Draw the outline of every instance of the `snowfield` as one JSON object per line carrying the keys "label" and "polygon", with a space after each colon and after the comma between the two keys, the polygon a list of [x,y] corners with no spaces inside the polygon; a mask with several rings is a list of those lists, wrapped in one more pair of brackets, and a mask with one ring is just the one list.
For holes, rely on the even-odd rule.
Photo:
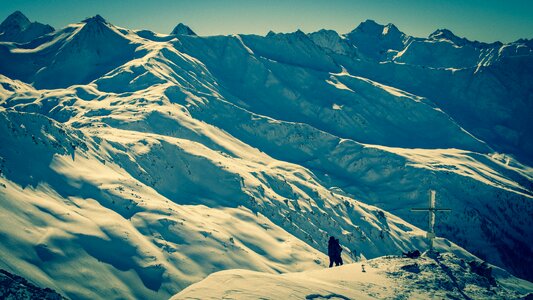
{"label": "snowfield", "polygon": [[470,271],[467,262],[449,254],[436,257],[423,256],[418,259],[401,258],[389,256],[329,269],[277,275],[244,270],[234,270],[222,271],[211,275],[202,281],[192,285],[172,298],[172,300],[185,299],[331,299],[506,299],[518,298],[521,294],[515,291],[516,286],[525,286],[524,292],[531,289],[533,285],[514,278],[503,279],[498,285],[493,285],[484,277]]}
{"label": "snowfield", "polygon": [[[303,32],[202,37],[180,22],[169,35],[117,27],[98,15],[55,31],[32,23],[18,11],[0,25],[0,267],[72,299],[169,299],[218,299],[225,296],[242,298],[373,299],[403,295],[407,298],[516,298],[532,292],[533,234],[533,137],[531,133],[533,54],[531,39],[507,44],[473,42],[440,29],[426,39],[408,36],[394,26],[367,21],[345,35],[327,29],[307,34]],[[437,190],[437,206],[451,208],[453,212],[436,214],[437,249],[443,253],[442,263],[426,256],[419,261],[418,272],[411,272],[411,260],[382,258],[413,249],[426,250],[427,214],[411,213],[410,208],[427,206],[429,189]],[[327,240],[331,234],[340,238],[345,262],[364,261],[331,270],[322,270],[327,264]],[[493,265],[497,286],[488,288],[463,262],[482,259]],[[368,267],[364,277],[359,274],[362,262]]]}

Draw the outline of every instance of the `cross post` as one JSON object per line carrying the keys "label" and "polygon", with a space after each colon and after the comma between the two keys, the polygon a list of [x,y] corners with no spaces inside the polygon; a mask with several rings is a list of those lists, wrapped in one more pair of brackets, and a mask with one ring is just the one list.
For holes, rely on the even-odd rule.
{"label": "cross post", "polygon": [[436,190],[430,190],[429,204],[429,208],[411,208],[411,211],[416,212],[429,212],[428,221],[428,229],[426,237],[427,237],[429,244],[429,250],[433,252],[433,239],[436,237],[434,229],[435,221],[435,212],[439,211],[440,212],[450,212],[452,209],[444,208],[435,208],[436,196]]}

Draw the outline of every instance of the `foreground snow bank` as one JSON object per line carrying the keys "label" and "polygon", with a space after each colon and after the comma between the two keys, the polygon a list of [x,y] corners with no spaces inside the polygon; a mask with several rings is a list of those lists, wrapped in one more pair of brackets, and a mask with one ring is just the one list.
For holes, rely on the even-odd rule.
{"label": "foreground snow bank", "polygon": [[467,262],[450,253],[446,253],[434,258],[424,255],[418,259],[391,257],[383,257],[328,269],[276,275],[244,270],[231,270],[215,273],[200,282],[189,287],[173,297],[172,300],[185,299],[390,299],[487,299],[491,298],[512,299],[520,298],[533,291],[533,284],[519,279],[500,269],[495,269],[493,273],[497,283],[491,285],[490,280],[473,272]]}

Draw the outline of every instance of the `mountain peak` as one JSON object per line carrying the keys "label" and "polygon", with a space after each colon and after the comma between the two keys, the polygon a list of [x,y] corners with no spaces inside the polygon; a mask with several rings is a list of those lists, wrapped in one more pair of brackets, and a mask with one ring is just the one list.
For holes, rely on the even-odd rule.
{"label": "mountain peak", "polygon": [[382,34],[391,34],[401,33],[401,32],[394,24],[390,23],[385,26],[382,32]]}
{"label": "mountain peak", "polygon": [[381,33],[383,30],[384,26],[380,24],[379,24],[373,20],[369,19],[368,19],[363,22],[362,22],[351,32],[359,31],[357,32],[374,33]]}
{"label": "mountain peak", "polygon": [[468,44],[474,47],[481,48],[494,47],[498,47],[503,44],[500,42],[487,43],[476,41],[472,41],[466,38],[455,35],[451,30],[447,29],[438,29],[429,35],[428,39],[435,40],[446,40],[451,42],[456,45],[461,46]]}
{"label": "mountain peak", "polygon": [[15,26],[21,29],[22,30],[24,29],[31,24],[30,20],[21,12],[17,10],[6,18],[0,25],[0,28],[11,27]]}
{"label": "mountain peak", "polygon": [[374,20],[370,19],[368,19],[366,20],[362,22],[361,22],[359,26],[384,26],[378,23]]}
{"label": "mountain peak", "polygon": [[82,21],[84,23],[107,23],[107,22],[103,17],[98,14],[92,17],[87,18]]}
{"label": "mountain peak", "polygon": [[49,25],[42,24],[37,22],[31,22],[21,11],[16,11],[8,16],[0,25],[0,41],[16,42],[21,43],[28,42],[38,37],[54,31],[54,28]]}
{"label": "mountain peak", "polygon": [[373,35],[387,35],[391,34],[395,35],[399,35],[403,34],[394,24],[390,23],[386,25],[380,24],[373,20],[368,19],[365,21],[360,23],[352,32],[353,33],[358,32]]}
{"label": "mountain peak", "polygon": [[99,15],[95,15],[95,16],[84,19],[81,23],[85,23],[81,29],[76,35],[77,39],[82,40],[86,40],[99,39],[105,36],[109,38],[113,36],[117,36],[117,33],[114,32],[111,24],[106,21],[103,17]]}
{"label": "mountain peak", "polygon": [[431,39],[446,39],[452,41],[459,39],[461,39],[457,36],[454,33],[448,29],[437,29],[437,30],[430,34],[428,38]]}
{"label": "mountain peak", "polygon": [[27,19],[27,18],[21,11],[17,10],[7,17],[8,18],[23,18]]}
{"label": "mountain peak", "polygon": [[180,23],[172,30],[171,35],[184,35],[197,36],[197,34],[188,26],[182,23]]}
{"label": "mountain peak", "polygon": [[293,33],[293,34],[298,37],[303,38],[307,38],[307,36],[302,30],[298,29]]}
{"label": "mountain peak", "polygon": [[344,35],[348,39],[349,43],[357,48],[359,53],[366,57],[378,60],[386,59],[391,51],[400,51],[405,48],[407,41],[410,37],[399,30],[396,26],[391,23],[385,25],[379,24],[373,20],[366,20],[358,25],[354,30]]}
{"label": "mountain peak", "polygon": [[277,33],[273,31],[272,30],[267,33],[266,37],[268,38],[272,38],[280,40],[293,40],[291,41],[300,40],[307,40],[309,39],[308,35],[298,28],[296,31],[288,33]]}

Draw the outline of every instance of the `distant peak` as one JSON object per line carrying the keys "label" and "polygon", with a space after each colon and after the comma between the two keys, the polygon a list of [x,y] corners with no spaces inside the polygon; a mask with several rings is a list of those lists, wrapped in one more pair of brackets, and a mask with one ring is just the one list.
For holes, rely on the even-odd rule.
{"label": "distant peak", "polygon": [[28,42],[38,37],[54,31],[54,28],[49,25],[42,24],[37,22],[31,22],[21,11],[16,11],[8,16],[0,25],[0,41],[7,41],[12,42],[23,43]]}
{"label": "distant peak", "polygon": [[441,40],[442,39],[450,41],[457,45],[462,45],[466,43],[480,43],[475,41],[471,41],[466,38],[457,36],[451,31],[447,29],[439,29],[429,35],[429,39],[437,40]]}
{"label": "distant peak", "polygon": [[389,23],[384,27],[387,28],[390,30],[392,30],[399,31],[398,27],[391,23]]}
{"label": "distant peak", "polygon": [[331,29],[321,29],[315,32],[316,33],[328,33],[328,34],[332,32],[337,32]]}
{"label": "distant peak", "polygon": [[197,36],[197,34],[188,26],[182,23],[180,23],[172,30],[171,35],[184,35]]}
{"label": "distant peak", "polygon": [[365,21],[360,23],[352,32],[360,32],[376,34],[381,34],[386,26],[379,24],[373,20],[368,19]]}
{"label": "distant peak", "polygon": [[1,27],[12,25],[10,26],[17,25],[22,28],[23,28],[31,24],[30,20],[21,12],[17,10],[7,17],[0,25]]}
{"label": "distant peak", "polygon": [[466,38],[457,36],[451,31],[447,29],[439,29],[429,35],[428,39],[435,40],[446,40],[451,42],[456,45],[460,46],[467,45],[467,44],[477,48],[498,47],[504,44],[500,42],[486,43],[477,41],[473,41]]}
{"label": "distant peak", "polygon": [[12,14],[7,17],[9,18],[20,19],[27,20],[29,21],[27,17],[20,11],[16,10],[18,11],[13,12]]}
{"label": "distant peak", "polygon": [[84,23],[107,23],[107,22],[103,17],[98,14],[92,17],[87,18],[82,21]]}
{"label": "distant peak", "polygon": [[395,24],[390,23],[383,27],[382,33],[383,35],[392,34],[397,34],[402,32],[394,25]]}
{"label": "distant peak", "polygon": [[12,19],[25,20],[29,21],[29,20],[22,12],[17,10],[7,17],[7,19]]}
{"label": "distant peak", "polygon": [[454,40],[460,38],[453,33],[453,32],[447,29],[439,29],[437,30],[431,34],[429,36],[430,39],[445,39],[453,41]]}
{"label": "distant peak", "polygon": [[361,22],[359,26],[384,26],[380,24],[379,24],[375,21],[371,19],[368,19],[366,20],[362,22]]}
{"label": "distant peak", "polygon": [[288,33],[276,33],[273,31],[269,31],[266,36],[267,38],[284,39],[297,40],[308,39],[308,36],[302,30],[298,29],[296,31]]}
{"label": "distant peak", "polygon": [[82,21],[83,25],[75,34],[77,41],[86,41],[103,40],[110,41],[107,39],[126,39],[118,30],[115,30],[114,26],[106,21],[104,18],[99,15],[95,15]]}
{"label": "distant peak", "polygon": [[298,29],[293,33],[293,34],[298,37],[307,37],[307,36],[302,30]]}
{"label": "distant peak", "polygon": [[321,29],[317,31],[309,34],[309,36],[312,35],[333,36],[339,36],[338,32],[334,31],[336,30],[326,29]]}
{"label": "distant peak", "polygon": [[384,35],[398,36],[402,36],[404,33],[397,28],[394,24],[390,23],[386,25],[380,24],[373,20],[368,19],[357,26],[351,33],[362,33],[371,35],[376,36]]}

